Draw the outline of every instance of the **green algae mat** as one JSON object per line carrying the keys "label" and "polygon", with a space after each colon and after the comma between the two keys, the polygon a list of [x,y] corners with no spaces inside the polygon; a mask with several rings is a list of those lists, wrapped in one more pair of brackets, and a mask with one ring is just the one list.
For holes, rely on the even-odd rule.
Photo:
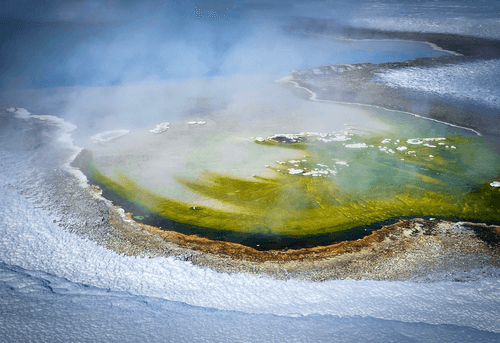
{"label": "green algae mat", "polygon": [[301,158],[279,160],[266,166],[268,172],[262,175],[244,176],[205,170],[196,178],[176,175],[175,181],[187,190],[206,200],[213,200],[214,206],[178,200],[161,194],[137,181],[121,169],[106,174],[91,162],[89,170],[90,176],[95,182],[125,199],[144,208],[158,216],[184,224],[211,229],[255,234],[282,235],[300,237],[333,233],[384,221],[393,218],[412,216],[437,217],[486,222],[500,222],[500,162],[498,146],[484,137],[463,135],[406,137],[398,134],[375,134],[354,131],[333,133],[301,133],[277,135],[249,140],[248,144],[258,145],[263,149],[294,149]]}

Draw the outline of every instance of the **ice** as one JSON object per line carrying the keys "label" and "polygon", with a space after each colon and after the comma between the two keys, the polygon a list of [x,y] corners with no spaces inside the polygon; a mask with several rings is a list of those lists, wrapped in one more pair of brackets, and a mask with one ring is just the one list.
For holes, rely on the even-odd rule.
{"label": "ice", "polygon": [[115,130],[111,131],[108,131],[97,134],[91,137],[92,140],[96,142],[107,142],[122,136],[130,132],[130,130]]}
{"label": "ice", "polygon": [[485,61],[478,61],[435,67],[418,67],[399,69],[381,71],[374,76],[374,80],[395,88],[400,87],[418,91],[422,91],[437,94],[441,96],[453,97],[463,101],[472,101],[496,108],[500,107],[500,59],[496,59]]}
{"label": "ice", "polygon": [[465,0],[455,0],[451,1],[439,0],[426,0],[415,2],[382,0],[378,1],[362,2],[357,9],[357,13],[351,20],[351,24],[360,27],[394,31],[407,31],[441,33],[449,33],[466,35],[489,38],[500,38],[500,25],[499,21],[500,5],[499,1],[477,0],[473,1]]}
{"label": "ice", "polygon": [[27,341],[46,342],[86,342],[95,341],[118,342],[285,342],[336,342],[357,341],[384,342],[396,340],[400,342],[430,341],[453,342],[492,342],[498,339],[498,334],[452,325],[434,325],[422,323],[412,323],[357,316],[342,317],[329,315],[285,316],[250,314],[239,311],[224,311],[191,306],[177,302],[113,291],[72,282],[43,272],[31,271],[0,263],[0,292],[9,296],[0,297],[0,335],[6,342],[23,342]]}
{"label": "ice", "polygon": [[186,122],[190,125],[205,125],[206,123],[206,121],[188,121],[190,122]]}
{"label": "ice", "polygon": [[346,144],[345,147],[348,148],[368,148],[368,144],[367,146],[366,143],[355,143],[351,144]]}
{"label": "ice", "polygon": [[16,117],[25,119],[29,118],[31,113],[26,110],[22,108],[17,108],[15,112],[14,112],[16,115]]}
{"label": "ice", "polygon": [[161,133],[162,133],[168,130],[169,128],[170,123],[168,122],[162,122],[164,123],[157,124],[155,128],[149,131],[156,134]]}
{"label": "ice", "polygon": [[409,139],[405,141],[409,144],[416,145],[423,144],[423,141],[419,139],[415,138],[416,139]]}
{"label": "ice", "polygon": [[339,165],[348,166],[348,163],[345,161],[338,160],[334,162]]}
{"label": "ice", "polygon": [[500,187],[500,181],[494,181],[490,183],[490,186],[498,188]]}

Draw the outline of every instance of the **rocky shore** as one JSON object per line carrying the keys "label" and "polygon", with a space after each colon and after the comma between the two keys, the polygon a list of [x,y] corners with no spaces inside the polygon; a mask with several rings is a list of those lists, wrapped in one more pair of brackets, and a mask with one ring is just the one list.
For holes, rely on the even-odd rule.
{"label": "rocky shore", "polygon": [[324,35],[347,40],[356,39],[385,39],[418,41],[430,44],[436,49],[449,51],[451,55],[438,57],[418,58],[402,62],[392,62],[376,64],[369,63],[326,65],[313,68],[294,71],[284,80],[291,81],[316,93],[317,99],[349,103],[355,103],[378,106],[387,109],[407,112],[473,129],[484,134],[500,137],[500,119],[498,119],[498,110],[474,102],[462,101],[443,96],[406,89],[397,89],[376,81],[375,74],[385,70],[394,70],[410,68],[435,67],[473,61],[495,59],[500,57],[500,41],[497,40],[450,34],[380,31],[340,26],[325,20],[297,18],[294,23],[286,27],[287,31],[309,35]]}

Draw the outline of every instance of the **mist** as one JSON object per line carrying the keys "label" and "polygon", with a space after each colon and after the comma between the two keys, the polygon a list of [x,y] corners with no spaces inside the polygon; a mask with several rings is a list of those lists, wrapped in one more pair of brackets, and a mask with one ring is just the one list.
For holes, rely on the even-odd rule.
{"label": "mist", "polygon": [[302,11],[304,5],[297,1],[288,2],[268,1],[264,3],[250,2],[176,1],[162,2],[150,1],[135,3],[120,1],[55,1],[49,5],[37,2],[17,4],[8,1],[3,10],[3,31],[1,85],[2,89],[71,86],[107,86],[153,79],[195,78],[240,73],[260,73],[275,70],[279,64],[283,64],[283,71],[291,66],[302,67],[307,58],[298,45],[290,47],[282,53],[280,49],[291,44],[283,44],[282,27],[287,18]]}

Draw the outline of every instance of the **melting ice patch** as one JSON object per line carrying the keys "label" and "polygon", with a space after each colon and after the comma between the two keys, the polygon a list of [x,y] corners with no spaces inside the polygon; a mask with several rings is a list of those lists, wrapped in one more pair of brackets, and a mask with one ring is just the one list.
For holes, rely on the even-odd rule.
{"label": "melting ice patch", "polygon": [[500,59],[493,60],[469,62],[458,64],[435,67],[416,67],[391,70],[387,69],[379,72],[374,76],[374,80],[393,88],[401,87],[419,91],[429,92],[437,94],[441,96],[449,96],[457,98],[464,101],[475,101],[493,107],[500,107]]}
{"label": "melting ice patch", "polygon": [[368,145],[365,143],[354,143],[352,144],[346,144],[345,147],[348,148],[368,148]]}
{"label": "melting ice patch", "polygon": [[167,131],[169,128],[170,123],[168,122],[162,122],[164,123],[157,124],[155,128],[149,131],[156,134],[161,133]]}
{"label": "melting ice patch", "polygon": [[480,0],[471,1],[467,0],[424,0],[416,2],[402,1],[383,1],[366,1],[356,9],[358,13],[351,21],[354,26],[391,31],[404,31],[458,34],[489,38],[500,38],[500,24],[498,16],[500,12],[500,1]]}
{"label": "melting ice patch", "polygon": [[111,131],[108,131],[96,134],[90,138],[95,142],[107,142],[117,138],[126,134],[130,132],[130,130],[115,130]]}

